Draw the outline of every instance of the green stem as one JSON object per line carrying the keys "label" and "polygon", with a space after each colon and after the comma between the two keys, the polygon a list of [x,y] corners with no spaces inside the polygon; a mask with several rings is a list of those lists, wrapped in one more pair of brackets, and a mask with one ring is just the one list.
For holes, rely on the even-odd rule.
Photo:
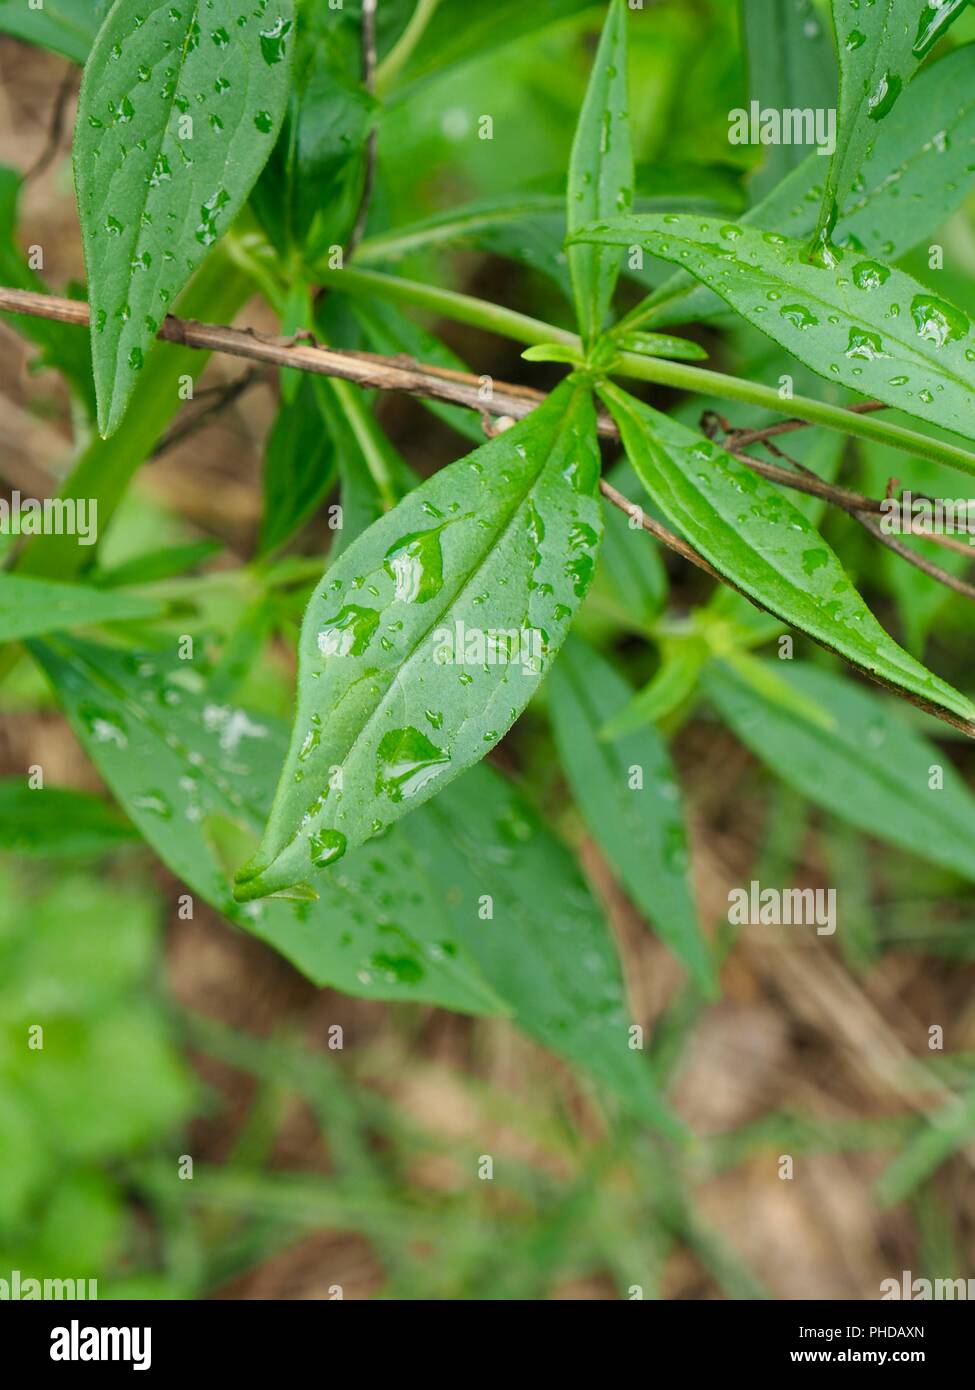
{"label": "green stem", "polygon": [[660,358],[646,358],[625,352],[613,370],[614,374],[678,388],[687,391],[751,404],[858,437],[874,440],[930,460],[946,464],[975,476],[975,455],[959,447],[889,422],[875,415],[861,414],[809,398],[795,396],[784,402],[776,389],[729,375]]}
{"label": "green stem", "polygon": [[[975,476],[975,455],[962,448],[884,420],[876,415],[860,414],[810,398],[795,396],[784,402],[775,388],[715,371],[666,359],[622,352],[608,374],[674,387],[687,392],[747,403],[858,437],[874,440],[922,458],[943,463]],[[336,290],[410,304],[529,345],[556,342],[581,350],[581,340],[574,334],[550,324],[471,296],[378,272],[352,269],[318,271],[319,279]]]}
{"label": "green stem", "polygon": [[336,378],[330,380],[329,384],[356,439],[367,467],[386,509],[391,509],[398,500],[396,482],[377,434],[378,427],[375,419],[368,407],[361,390],[346,381]]}
{"label": "green stem", "polygon": [[381,96],[388,90],[410,58],[439,5],[440,0],[418,0],[411,18],[394,46],[378,66],[376,71],[375,84],[377,94]]}
{"label": "green stem", "polygon": [[579,348],[582,342],[577,335],[542,321],[471,296],[378,272],[348,268],[340,270],[317,268],[315,274],[319,282],[339,292],[373,295],[381,299],[413,305],[529,345],[556,342]]}

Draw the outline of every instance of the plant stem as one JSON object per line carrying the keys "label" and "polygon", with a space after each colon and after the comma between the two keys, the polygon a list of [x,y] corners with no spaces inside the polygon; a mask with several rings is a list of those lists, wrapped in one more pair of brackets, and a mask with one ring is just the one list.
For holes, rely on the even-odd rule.
{"label": "plant stem", "polygon": [[373,296],[393,302],[406,303],[529,345],[557,342],[574,347],[582,347],[577,335],[545,322],[460,292],[443,289],[379,272],[350,268],[335,270],[318,268],[315,273],[320,283],[340,292]]}
{"label": "plant stem", "polygon": [[[919,457],[940,462],[975,476],[975,455],[962,448],[895,424],[799,395],[784,402],[775,388],[722,373],[665,359],[622,352],[609,374],[674,387],[688,392],[748,403],[782,413],[786,410],[798,419],[859,437],[875,440]],[[581,350],[580,337],[555,326],[468,295],[429,286],[379,272],[350,269],[319,271],[320,278],[340,292],[371,294],[387,300],[411,304],[530,345],[556,341]]]}
{"label": "plant stem", "polygon": [[382,96],[393,83],[414,52],[417,45],[440,3],[440,0],[418,0],[412,16],[394,46],[379,65],[376,71],[376,90]]}
{"label": "plant stem", "polygon": [[[878,418],[809,398],[794,396],[787,401],[788,411],[799,419],[859,437],[876,440],[919,457],[946,464],[975,476],[975,455],[962,448]],[[710,370],[660,358],[646,358],[625,352],[612,374],[674,387],[683,390],[751,404],[782,413],[785,404],[775,388]]]}

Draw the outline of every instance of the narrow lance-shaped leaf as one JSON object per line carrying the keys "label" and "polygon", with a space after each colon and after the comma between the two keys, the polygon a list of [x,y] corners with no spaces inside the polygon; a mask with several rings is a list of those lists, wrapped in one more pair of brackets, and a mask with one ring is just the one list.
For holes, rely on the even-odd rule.
{"label": "narrow lance-shaped leaf", "polygon": [[503,1012],[505,1008],[452,933],[441,907],[438,885],[427,881],[406,842],[387,840],[351,857],[324,882],[318,903],[234,903],[225,866],[227,849],[242,836],[253,843],[267,814],[276,770],[286,746],[286,729],[276,720],[214,697],[202,674],[169,654],[112,649],[65,638],[33,642],[30,649],[45,671],[84,749],[139,831],[173,873],[219,911],[276,948],[316,983],[370,998],[426,1001],[470,1012]]}
{"label": "narrow lance-shaped leaf", "polygon": [[820,235],[829,235],[836,220],[837,210],[857,179],[862,164],[871,151],[883,122],[887,119],[919,63],[963,7],[957,0],[940,3],[910,3],[906,0],[831,0],[840,72],[836,143],[830,165],[819,223]]}
{"label": "narrow lance-shaped leaf", "polygon": [[[631,1019],[610,930],[567,847],[543,825],[522,798],[487,764],[481,763],[392,832],[405,835],[432,879],[440,885],[454,930],[476,958],[486,979],[513,1008],[515,1023],[544,1046],[585,1069],[643,1121],[674,1134],[680,1128],[658,1092],[644,1054],[630,1047]],[[485,894],[490,902],[490,918],[484,916]]]}
{"label": "narrow lance-shaped leaf", "polygon": [[[750,101],[757,101],[759,110],[781,112],[791,109],[826,111],[834,105],[836,68],[830,36],[818,14],[813,0],[749,0],[741,5],[744,43],[748,61]],[[763,195],[806,157],[806,149],[802,144],[782,142],[765,146],[762,166],[751,181],[752,197]]]}
{"label": "narrow lance-shaped leaf", "polygon": [[[438,4],[426,7],[429,20],[415,49],[411,49],[402,68],[402,77],[405,90],[409,90],[432,77],[444,74],[450,69],[483,57],[494,50],[590,7],[590,0],[535,0],[528,6],[524,0],[496,0],[490,5],[471,6],[468,0],[438,0]],[[381,67],[378,74],[381,91],[392,77],[387,68]],[[396,98],[401,102],[405,91],[397,84]],[[398,55],[394,72],[400,76],[400,60]],[[380,3],[378,10],[380,19],[387,6]]]}
{"label": "narrow lance-shaped leaf", "polygon": [[[91,505],[97,501],[99,530],[103,535],[139,465],[145,460],[182,404],[180,392],[181,378],[195,380],[208,361],[207,353],[160,342],[152,347],[123,423],[110,439],[92,438],[59,488],[58,503]],[[230,322],[253,291],[252,283],[218,250],[193,279],[180,305],[186,317],[221,323]],[[23,556],[18,559],[18,569],[26,573],[67,579],[78,575],[93,557],[93,547],[79,547],[75,536],[50,531],[33,537]]]}
{"label": "narrow lance-shaped leaf", "polygon": [[775,614],[882,682],[952,714],[967,727],[975,725],[975,705],[904,652],[883,629],[849,579],[838,557],[784,493],[732,458],[715,443],[655,411],[615,387],[606,386],[602,394],[619,427],[628,456],[651,497],[682,534],[733,585]]}
{"label": "narrow lance-shaped leaf", "polygon": [[107,436],[117,427],[159,326],[192,273],[238,212],[270,153],[285,110],[294,12],[292,0],[257,0],[251,8],[220,0],[174,6],[167,0],[117,0],[97,37],[84,71],[74,143],[74,167],[89,286],[93,359],[100,431]]}
{"label": "narrow lance-shaped leaf", "polygon": [[[89,415],[93,417],[95,407],[89,346],[84,334],[67,324],[26,315],[10,315],[9,323],[39,347],[44,365],[62,372],[82,400]],[[0,165],[0,275],[3,285],[40,293],[48,292],[40,276],[29,267],[28,258],[17,237],[20,197],[23,187],[22,176],[16,171]]]}
{"label": "narrow lance-shaped leaf", "polygon": [[110,0],[45,0],[41,3],[30,4],[25,0],[0,0],[0,33],[6,33],[24,41],[52,51],[80,64],[87,58],[103,14],[109,8]]}
{"label": "narrow lance-shaped leaf", "polygon": [[710,219],[679,215],[633,217],[591,227],[583,234],[590,240],[612,244],[639,243],[654,254],[681,265],[715,291],[743,317],[827,380],[836,382],[968,438],[975,438],[971,404],[975,386],[975,339],[968,316],[905,273],[852,251],[838,253],[832,266],[810,264],[803,244],[777,234]]}
{"label": "narrow lance-shaped leaf", "polygon": [[0,642],[16,640],[47,632],[100,625],[104,623],[152,619],[161,615],[163,609],[157,602],[135,595],[3,574],[0,578]]}
{"label": "narrow lance-shaped leaf", "polygon": [[594,406],[587,386],[569,380],[520,424],[426,481],[363,534],[325,575],[308,606],[300,642],[298,700],[292,742],[261,849],[237,877],[237,896],[246,900],[285,890],[313,896],[315,873],[428,798],[466,767],[482,758],[519,716],[559,647],[592,577],[601,529]]}
{"label": "narrow lance-shaped leaf", "polygon": [[[630,142],[627,85],[626,12],[623,0],[611,0],[578,124],[570,158],[567,197],[567,223],[570,234],[595,219],[625,212],[632,200],[634,173]],[[621,254],[578,245],[569,248],[569,265],[580,331],[585,342],[591,342],[601,331],[618,276]]]}
{"label": "narrow lance-shaped leaf", "polygon": [[112,806],[90,793],[55,787],[32,788],[21,778],[0,779],[0,848],[18,854],[57,858],[90,858],[113,849],[136,838],[135,831]]}
{"label": "narrow lance-shaped leaf", "polygon": [[333,483],[336,469],[335,447],[325,427],[314,382],[307,378],[299,381],[297,399],[282,403],[266,443],[264,463],[264,510],[258,554],[268,554],[284,544],[311,516]]}
{"label": "narrow lance-shaped leaf", "polygon": [[590,831],[635,902],[706,992],[715,991],[713,967],[699,928],[687,874],[688,854],[677,780],[666,744],[652,725],[612,742],[599,737],[602,725],[631,699],[634,690],[610,665],[580,640],[570,639],[555,665],[548,687],[551,715],[559,757]]}
{"label": "narrow lance-shaped leaf", "polygon": [[[775,775],[842,821],[975,882],[975,798],[942,750],[913,730],[891,705],[877,694],[850,681],[849,677],[798,661],[761,663],[776,682],[785,682],[810,709],[806,715],[797,699],[787,706],[761,691],[724,663],[713,665],[704,678],[706,692],[732,730]],[[939,767],[941,787],[932,787],[932,768]]]}

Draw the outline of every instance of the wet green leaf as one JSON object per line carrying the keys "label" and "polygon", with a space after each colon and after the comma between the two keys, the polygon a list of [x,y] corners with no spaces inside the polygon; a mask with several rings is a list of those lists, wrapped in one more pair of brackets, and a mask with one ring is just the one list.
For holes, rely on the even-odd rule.
{"label": "wet green leaf", "polygon": [[[935,232],[961,204],[975,180],[975,163],[970,156],[975,133],[975,43],[950,53],[917,75],[880,127],[872,154],[862,163],[856,183],[845,200],[832,238],[836,244],[891,263]],[[802,240],[813,231],[823,192],[825,160],[814,153],[742,217],[742,223]],[[643,312],[660,324],[690,322],[727,309],[722,299],[680,270],[645,301]]]}
{"label": "wet green leaf", "polygon": [[858,178],[862,164],[872,151],[883,123],[888,119],[920,62],[963,7],[957,2],[908,4],[901,0],[878,0],[862,5],[859,0],[831,0],[840,72],[836,148],[831,160],[819,223],[827,233],[833,228],[837,210]]}
{"label": "wet green leaf", "polygon": [[616,244],[638,243],[655,254],[682,265],[726,300],[739,314],[820,375],[968,438],[975,438],[970,401],[975,387],[975,337],[968,316],[903,272],[853,251],[840,252],[834,266],[811,265],[802,243],[749,227],[682,215],[635,217],[592,226],[584,234],[595,241]]}
{"label": "wet green leaf", "polygon": [[425,800],[491,749],[523,710],[565,635],[591,580],[601,531],[594,407],[587,387],[567,381],[525,420],[423,483],[354,542],[322,579],[305,615],[299,654],[299,690],[293,737],[259,855],[236,876],[241,901],[287,890],[314,892],[329,864]]}
{"label": "wet green leaf", "polygon": [[265,819],[277,770],[286,749],[286,729],[273,718],[213,700],[204,678],[193,666],[156,652],[134,653],[60,639],[31,645],[84,748],[134,824],[170,870],[206,902],[283,953],[316,983],[366,997],[423,1000],[470,1012],[499,1012],[505,1009],[451,933],[439,903],[439,890],[418,872],[414,856],[405,842],[376,842],[323,878],[317,902],[235,904],[221,850],[228,836],[254,842]]}
{"label": "wet green leaf", "polygon": [[909,692],[967,722],[975,722],[975,705],[908,655],[884,631],[850,581],[836,554],[783,492],[725,453],[719,446],[611,386],[603,389],[604,398],[619,426],[628,457],[654,501],[691,544],[740,590],[758,599],[762,605],[880,681]]}
{"label": "wet green leaf", "polygon": [[823,718],[805,714],[797,703],[788,705],[757,690],[754,684],[722,663],[711,667],[705,678],[705,691],[736,734],[776,776],[843,821],[970,880],[975,880],[975,798],[944,752],[913,730],[888,701],[844,676],[798,661],[763,662],[771,679],[784,683],[801,699],[821,709]]}
{"label": "wet green leaf", "polygon": [[308,260],[344,243],[353,224],[362,193],[366,136],[379,108],[360,82],[359,20],[326,5],[307,5],[298,11],[298,38],[286,115],[280,137],[256,185],[251,200],[257,216],[283,258],[300,252]]}
{"label": "wet green leaf", "polygon": [[197,265],[232,222],[270,153],[286,107],[294,12],[292,0],[260,0],[246,11],[226,0],[176,8],[164,0],[117,0],[97,37],[84,72],[73,151],[76,185],[88,276],[92,322],[91,337],[100,430],[106,437],[116,429],[134,390],[158,328]]}
{"label": "wet green leaf", "polygon": [[599,736],[603,724],[626,705],[633,695],[632,687],[600,656],[578,639],[570,639],[555,665],[547,687],[551,715],[559,757],[588,828],[631,897],[704,990],[714,993],[715,979],[708,951],[700,932],[688,877],[688,850],[677,779],[665,741],[651,724],[611,742]]}
{"label": "wet green leaf", "polygon": [[[579,119],[570,158],[567,193],[567,226],[570,234],[598,219],[623,214],[632,203],[634,172],[630,140],[627,83],[626,10],[623,0],[611,0]],[[569,247],[569,266],[579,327],[584,343],[591,343],[600,333],[611,301],[622,258],[619,252],[602,250],[587,244]]]}

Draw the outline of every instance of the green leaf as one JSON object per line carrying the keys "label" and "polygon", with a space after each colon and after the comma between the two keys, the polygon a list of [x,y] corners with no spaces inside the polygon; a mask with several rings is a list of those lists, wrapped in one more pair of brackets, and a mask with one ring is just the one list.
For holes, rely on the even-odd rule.
{"label": "green leaf", "polygon": [[307,262],[317,254],[324,254],[332,244],[344,244],[355,218],[363,187],[365,142],[378,106],[359,81],[359,34],[343,24],[344,17],[326,5],[307,5],[299,11],[298,40],[287,112],[282,131],[251,198],[255,212],[283,259],[300,252]]}
{"label": "green leaf", "polygon": [[[207,353],[160,342],[153,346],[122,425],[110,439],[93,438],[59,489],[59,499],[97,503],[100,534],[104,532],[139,465],[147,458],[181,405],[180,389],[183,377],[195,381],[210,359]],[[219,248],[195,276],[180,305],[185,316],[220,323],[230,322],[252,292],[250,282],[226,260]],[[68,579],[78,574],[93,557],[93,548],[79,547],[74,536],[49,533],[34,537],[17,567],[25,573]]]}
{"label": "green leaf", "polygon": [[29,788],[21,778],[0,779],[0,849],[19,854],[56,858],[95,857],[133,840],[133,829],[106,803],[89,793],[59,788]]}
{"label": "green leaf", "polygon": [[602,739],[617,739],[636,732],[649,724],[659,723],[690,698],[696,689],[701,672],[709,656],[709,649],[703,638],[694,635],[677,638],[663,638],[660,643],[660,666],[650,682],[630,699],[619,711],[605,722],[600,731]]}
{"label": "green leaf", "polygon": [[[748,0],[741,9],[749,78],[749,98],[758,102],[760,110],[808,109],[818,111],[833,108],[836,88],[836,66],[830,37],[812,0]],[[781,143],[765,146],[763,164],[751,182],[752,197],[761,197],[806,158],[807,150],[802,144]]]}
{"label": "green leaf", "polygon": [[661,356],[673,359],[686,360],[702,360],[707,358],[708,354],[704,348],[695,342],[670,335],[646,332],[628,332],[619,336],[617,343],[621,350],[649,356]]}
{"label": "green leaf", "polygon": [[645,1122],[674,1134],[678,1127],[657,1093],[643,1053],[629,1047],[630,1018],[611,934],[567,847],[545,828],[520,796],[485,763],[473,769],[394,830],[408,837],[433,879],[441,886],[455,930],[477,959],[486,978],[515,1011],[515,1022],[543,1045],[589,1072]]}
{"label": "green leaf", "polygon": [[975,705],[908,655],[884,631],[849,580],[838,557],[784,493],[726,454],[719,446],[611,386],[601,392],[620,429],[626,453],[653,500],[690,543],[739,590],[881,682],[950,712],[967,725],[975,722]]}
{"label": "green leaf", "polygon": [[[41,360],[44,365],[61,371],[73,387],[90,415],[94,415],[94,394],[92,382],[90,349],[86,337],[74,327],[56,321],[25,315],[9,315],[9,322],[21,333],[41,349]],[[29,268],[26,251],[18,244],[16,235],[20,194],[23,186],[21,175],[16,171],[0,165],[0,279],[5,286],[36,292],[45,293],[48,289],[39,276]]]}
{"label": "green leaf", "polygon": [[[687,874],[688,850],[676,776],[665,741],[651,725],[610,743],[599,736],[604,721],[625,706],[634,692],[612,667],[581,641],[570,639],[555,665],[547,687],[549,706],[559,757],[588,828],[633,900],[706,992],[715,994],[716,984],[709,953],[701,935]],[[640,784],[634,788],[634,768],[640,771]]]}
{"label": "green leaf", "polygon": [[287,732],[274,718],[214,700],[202,675],[189,664],[155,652],[128,652],[60,639],[32,644],[31,651],[45,671],[83,747],[139,831],[173,873],[218,910],[283,953],[314,982],[365,997],[422,1000],[470,1012],[497,1012],[505,1009],[451,933],[442,911],[437,883],[426,883],[407,844],[387,840],[369,846],[322,880],[319,902],[235,905],[221,851],[231,837],[255,841],[268,812],[275,773],[285,752]]}
{"label": "green leaf", "polygon": [[[883,122],[888,118],[922,58],[961,10],[961,5],[906,4],[903,0],[877,0],[871,4],[854,3],[850,0],[831,0],[840,72],[836,147],[830,162],[819,226],[827,236],[836,222],[837,210],[857,181],[861,166],[872,150]],[[941,11],[932,25],[932,10]]]}
{"label": "green leaf", "polygon": [[[396,99],[401,102],[420,83],[513,42],[525,36],[591,7],[591,0],[535,0],[528,6],[521,0],[494,0],[491,4],[472,8],[468,0],[439,0],[438,5],[422,0],[432,16],[418,44],[403,68],[401,80],[396,87]],[[386,73],[380,68],[380,90],[384,89]]]}
{"label": "green leaf", "polygon": [[[627,79],[626,14],[623,0],[611,0],[575,135],[570,158],[567,194],[567,224],[570,235],[593,220],[626,212],[632,200],[634,173],[630,142]],[[569,266],[580,333],[585,343],[592,343],[602,329],[619,273],[621,254],[595,249],[590,245],[572,245],[569,250]]]}
{"label": "green leaf", "polygon": [[[299,652],[299,690],[292,742],[260,853],[237,876],[237,896],[243,900],[291,889],[312,893],[323,877],[315,873],[432,795],[496,744],[528,702],[590,584],[601,530],[594,406],[587,387],[570,381],[559,387],[524,421],[429,479],[355,541],[321,581],[306,612]],[[329,785],[341,768],[342,786]]]}
{"label": "green leaf", "polygon": [[[414,222],[366,236],[356,251],[355,264],[362,267],[394,265],[405,257],[429,249],[446,246],[472,247],[514,260],[548,277],[571,300],[572,292],[564,244],[566,232],[565,176],[558,180],[543,180],[539,187],[477,199],[460,207],[455,206]],[[740,196],[723,168],[655,163],[636,167],[634,206],[640,210],[724,212],[734,216],[741,208]],[[620,273],[642,279],[642,274],[626,265]]]}
{"label": "green leaf", "polygon": [[[817,719],[794,702],[787,707],[723,664],[713,666],[705,676],[705,691],[734,732],[775,775],[840,820],[975,882],[975,798],[942,750],[915,732],[888,702],[845,676],[798,661],[753,663],[767,667],[769,678],[788,685],[798,697],[824,712]],[[942,768],[943,788],[932,789],[932,768]]]}
{"label": "green leaf", "polygon": [[970,1087],[965,1092],[958,1094],[932,1114],[923,1117],[919,1131],[901,1150],[881,1175],[875,1187],[880,1206],[890,1206],[906,1200],[921,1184],[930,1180],[937,1171],[953,1154],[969,1145],[975,1132],[975,1087]]}
{"label": "green leaf", "polygon": [[116,429],[134,390],[157,330],[193,271],[237,214],[270,153],[285,110],[294,12],[292,0],[260,0],[252,10],[221,0],[175,8],[166,0],[117,0],[97,37],[84,71],[74,145],[74,165],[92,314],[92,350],[100,430],[106,437]]}
{"label": "green leaf", "polygon": [[736,312],[822,376],[970,439],[975,437],[970,401],[975,388],[975,340],[968,317],[905,273],[852,251],[838,253],[834,266],[810,264],[802,243],[749,227],[681,215],[635,217],[592,226],[584,235],[599,244],[639,244],[665,259],[679,263],[728,302]]}
{"label": "green leaf", "polygon": [[161,616],[162,608],[157,602],[132,595],[5,574],[0,576],[0,642],[17,640],[47,632],[99,625],[105,623],[134,620],[148,620]]}
{"label": "green leaf", "polygon": [[44,0],[40,7],[30,6],[26,0],[0,0],[0,32],[52,51],[81,64],[85,62],[95,37],[102,16],[111,0]]}
{"label": "green leaf", "polygon": [[[837,245],[863,249],[868,255],[892,262],[933,234],[961,204],[975,179],[975,163],[969,155],[975,135],[975,43],[952,52],[917,75],[880,127],[873,153],[862,165],[856,189],[847,196],[833,238]],[[814,154],[741,218],[742,223],[796,238],[806,237],[814,228],[823,182],[823,159]],[[681,270],[672,276],[631,315],[638,322],[648,316],[661,323],[690,322],[727,309],[719,297]]]}
{"label": "green leaf", "polygon": [[[627,515],[606,500],[604,504],[604,536],[601,551],[600,576],[605,575],[629,620],[645,630],[650,626],[666,602],[668,580],[658,544],[644,529],[631,527]],[[625,493],[631,479],[631,470],[625,464],[611,473],[610,482]]]}
{"label": "green leaf", "polygon": [[258,553],[265,556],[288,541],[312,515],[333,484],[336,470],[335,447],[324,426],[314,382],[305,376],[299,383],[298,395],[293,403],[282,403],[266,443],[264,465],[264,509]]}
{"label": "green leaf", "polygon": [[341,485],[341,527],[337,528],[330,555],[333,560],[377,520],[417,485],[417,479],[391,442],[359,389],[341,380],[316,377],[314,382],[322,414],[336,450],[337,469]]}
{"label": "green leaf", "polygon": [[151,584],[186,573],[220,552],[223,548],[222,542],[210,539],[165,547],[142,553],[115,566],[95,571],[91,578],[99,587],[108,588]]}

